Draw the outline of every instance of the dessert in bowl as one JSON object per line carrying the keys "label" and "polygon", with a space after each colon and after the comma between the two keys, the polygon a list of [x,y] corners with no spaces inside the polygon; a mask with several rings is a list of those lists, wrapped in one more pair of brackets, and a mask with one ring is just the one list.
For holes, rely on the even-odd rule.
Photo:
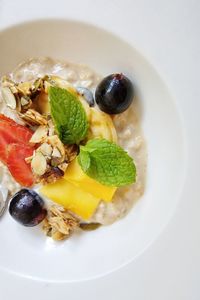
{"label": "dessert in bowl", "polygon": [[[144,189],[146,162],[146,148],[138,117],[134,108],[134,90],[133,83],[122,73],[111,74],[103,79],[87,66],[55,60],[50,58],[34,58],[21,63],[11,74],[2,77],[1,92],[1,119],[2,129],[1,160],[5,167],[2,182],[12,196],[9,211],[14,218],[25,226],[35,226],[42,222],[42,227],[46,234],[56,240],[60,240],[69,237],[76,229],[93,230],[102,225],[108,225],[126,215],[131,208],[134,201],[143,194]],[[29,189],[33,188],[35,192]]]}

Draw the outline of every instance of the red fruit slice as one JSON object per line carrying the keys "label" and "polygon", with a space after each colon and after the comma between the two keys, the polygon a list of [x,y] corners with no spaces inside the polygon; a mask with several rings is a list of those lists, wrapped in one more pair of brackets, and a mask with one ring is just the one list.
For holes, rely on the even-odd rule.
{"label": "red fruit slice", "polygon": [[[15,122],[14,120],[2,114],[0,114],[0,126],[1,128],[7,126],[11,126],[10,128],[13,129],[14,133],[15,133],[18,135],[14,137],[20,139],[26,140],[23,142],[29,142],[29,140],[33,134],[32,130],[31,130],[28,128]],[[11,127],[13,126],[17,126],[15,127]],[[13,134],[12,135],[13,137]]]}
{"label": "red fruit slice", "polygon": [[0,120],[0,160],[4,163],[6,163],[7,153],[7,147],[8,145],[13,143],[18,144],[29,144],[29,141],[32,136],[32,131],[25,127],[21,125],[19,125],[14,121],[11,120],[11,122],[6,120]]}
{"label": "red fruit slice", "polygon": [[4,120],[0,120],[0,135],[2,135],[10,144],[10,142],[15,143],[20,142],[26,143],[28,144],[31,137],[32,137],[33,133],[32,131],[24,126],[20,125],[13,121],[12,121],[13,123]]}
{"label": "red fruit slice", "polygon": [[14,120],[8,117],[3,114],[0,114],[0,121],[4,121],[9,123],[12,124],[17,124]]}
{"label": "red fruit slice", "polygon": [[4,138],[0,135],[0,159],[5,165],[7,161],[8,149],[8,144]]}
{"label": "red fruit slice", "polygon": [[34,183],[34,178],[33,173],[32,173],[30,164],[26,164],[25,158],[33,155],[34,148],[31,147],[27,145],[17,144],[11,144],[8,146],[8,150],[7,165],[9,170],[11,174],[18,183],[23,186],[28,187],[32,186]]}

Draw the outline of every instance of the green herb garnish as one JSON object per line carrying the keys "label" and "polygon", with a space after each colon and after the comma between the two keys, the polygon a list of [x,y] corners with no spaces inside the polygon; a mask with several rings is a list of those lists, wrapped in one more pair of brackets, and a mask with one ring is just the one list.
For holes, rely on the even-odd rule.
{"label": "green herb garnish", "polygon": [[114,143],[104,139],[94,139],[89,141],[85,146],[80,146],[80,152],[78,157],[78,161],[82,169],[87,175],[101,183],[108,186],[113,186],[118,187],[131,184],[135,182],[136,178],[136,168],[132,158],[120,147]]}
{"label": "green herb garnish", "polygon": [[81,140],[82,140],[86,137],[88,129],[88,123],[86,114],[84,109],[81,103],[78,98],[75,94],[69,92],[68,90],[57,87],[50,87],[49,92],[50,105],[51,111],[51,115],[53,119],[57,132],[61,141],[65,144],[79,144]]}

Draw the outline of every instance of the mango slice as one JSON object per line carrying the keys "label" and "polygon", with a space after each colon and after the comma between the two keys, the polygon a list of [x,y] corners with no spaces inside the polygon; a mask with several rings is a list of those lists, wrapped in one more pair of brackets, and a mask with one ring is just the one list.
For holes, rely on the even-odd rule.
{"label": "mango slice", "polygon": [[99,203],[100,199],[88,193],[74,185],[64,179],[60,179],[54,183],[43,186],[40,190],[40,192],[51,200],[57,203],[70,210],[85,220],[89,219],[92,216],[96,209]]}
{"label": "mango slice", "polygon": [[95,180],[86,175],[82,170],[76,158],[70,164],[67,169],[65,173],[64,178],[65,179],[83,190],[84,191],[93,195],[94,197],[99,198],[107,202],[111,201],[115,192],[117,188],[115,187],[111,187],[103,185]]}

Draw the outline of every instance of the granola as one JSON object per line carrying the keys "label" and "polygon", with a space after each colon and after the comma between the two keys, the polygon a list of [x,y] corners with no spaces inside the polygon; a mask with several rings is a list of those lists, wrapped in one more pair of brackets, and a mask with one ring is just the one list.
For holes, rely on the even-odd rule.
{"label": "granola", "polygon": [[79,227],[79,221],[61,206],[57,206],[53,205],[49,208],[47,217],[44,219],[43,224],[43,230],[47,236],[51,237],[55,240],[61,240],[69,238],[72,233]]}

